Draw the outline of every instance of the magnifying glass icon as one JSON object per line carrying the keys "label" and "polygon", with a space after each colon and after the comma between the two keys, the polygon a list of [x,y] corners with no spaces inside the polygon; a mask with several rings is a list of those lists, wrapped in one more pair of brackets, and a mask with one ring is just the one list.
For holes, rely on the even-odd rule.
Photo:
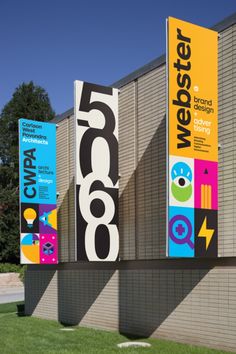
{"label": "magnifying glass icon", "polygon": [[169,223],[169,235],[173,242],[177,244],[183,244],[187,243],[191,249],[194,249],[194,245],[191,239],[192,233],[192,225],[188,218],[183,215],[177,215],[173,216]]}

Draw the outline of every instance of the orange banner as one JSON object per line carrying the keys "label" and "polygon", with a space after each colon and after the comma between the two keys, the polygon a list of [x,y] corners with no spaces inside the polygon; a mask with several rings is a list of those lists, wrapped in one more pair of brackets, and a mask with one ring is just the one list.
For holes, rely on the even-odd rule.
{"label": "orange banner", "polygon": [[168,229],[167,256],[172,257],[217,257],[218,247],[218,147],[218,80],[217,76],[218,68],[218,33],[214,31],[173,18],[168,18],[168,55],[167,60],[168,76],[168,113],[167,129],[168,153],[168,200],[167,217]]}
{"label": "orange banner", "polygon": [[168,20],[169,32],[168,61],[169,85],[169,154],[173,155],[213,161],[218,161],[217,120],[218,109],[217,94],[218,89],[217,86],[217,32],[170,17]]}

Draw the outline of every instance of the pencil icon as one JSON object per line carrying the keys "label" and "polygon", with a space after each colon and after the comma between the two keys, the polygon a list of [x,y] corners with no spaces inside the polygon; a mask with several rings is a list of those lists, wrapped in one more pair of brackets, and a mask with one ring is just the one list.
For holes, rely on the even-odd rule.
{"label": "pencil icon", "polygon": [[207,209],[211,209],[212,207],[212,186],[210,185],[206,185],[202,184],[201,187],[201,208]]}

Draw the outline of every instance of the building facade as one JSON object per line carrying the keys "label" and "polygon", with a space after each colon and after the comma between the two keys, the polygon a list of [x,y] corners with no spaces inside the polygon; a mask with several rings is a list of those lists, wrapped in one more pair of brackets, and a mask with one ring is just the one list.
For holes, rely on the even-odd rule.
{"label": "building facade", "polygon": [[219,32],[219,206],[218,259],[166,259],[166,75],[165,55],[157,59],[111,86],[120,88],[119,101],[119,172],[120,176],[119,205],[120,262],[75,262],[74,153],[75,149],[73,109],[54,119],[57,124],[57,188],[59,192],[58,207],[59,265],[30,265],[26,273],[25,292],[25,304],[26,314],[56,320],[69,324],[116,330],[124,333],[165,338],[182,342],[196,344],[229,350],[236,350],[236,203],[236,150],[235,145],[236,131],[236,13],[213,27]]}

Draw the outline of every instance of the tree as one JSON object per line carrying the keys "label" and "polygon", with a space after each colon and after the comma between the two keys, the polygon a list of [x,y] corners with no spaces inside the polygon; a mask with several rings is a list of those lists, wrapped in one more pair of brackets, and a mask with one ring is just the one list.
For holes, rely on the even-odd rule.
{"label": "tree", "polygon": [[13,170],[13,169],[8,166],[0,165],[0,227],[0,262],[3,261],[12,263],[16,263],[19,258],[19,215],[18,190],[18,186],[15,186],[17,179]]}
{"label": "tree", "polygon": [[1,113],[0,118],[0,206],[0,261],[9,262],[18,262],[19,258],[19,204],[18,200],[19,196],[18,153],[18,118],[25,118],[40,121],[49,121],[55,117],[55,113],[52,108],[50,102],[47,92],[41,87],[36,85],[32,82],[21,84],[15,91],[11,100],[6,104]]}

